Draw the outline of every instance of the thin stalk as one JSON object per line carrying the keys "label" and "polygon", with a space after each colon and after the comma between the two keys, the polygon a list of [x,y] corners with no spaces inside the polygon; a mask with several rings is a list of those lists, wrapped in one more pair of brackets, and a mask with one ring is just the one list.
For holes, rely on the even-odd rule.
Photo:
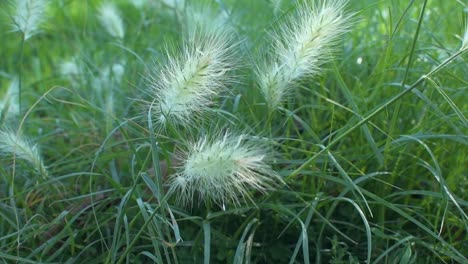
{"label": "thin stalk", "polygon": [[[15,195],[16,162],[16,150],[13,153],[13,162],[12,175],[9,188],[10,203],[13,208],[15,216],[15,220],[17,225],[17,229],[20,230],[20,225],[21,225],[16,204]],[[20,51],[18,61],[18,70],[17,68],[18,76],[18,100],[19,114],[18,116],[20,122],[22,117],[21,114],[21,107],[22,73],[22,65],[24,49],[25,39],[25,35],[22,31],[21,38],[20,47]],[[17,239],[17,246],[18,244],[17,250],[21,249],[20,248],[20,236],[21,232],[19,232]],[[19,134],[19,129],[18,132]]]}
{"label": "thin stalk", "polygon": [[19,120],[21,120],[22,112],[22,88],[23,80],[22,82],[23,62],[24,53],[25,39],[25,35],[23,32],[20,44],[20,51],[19,55],[17,68],[18,78],[18,96]]}
{"label": "thin stalk", "polygon": [[[160,211],[161,217],[166,215],[165,209],[168,208],[167,200],[163,199],[164,195],[163,182],[160,164],[159,149],[158,143],[153,132],[154,132],[154,127],[152,122],[151,111],[153,104],[149,108],[147,116],[148,126],[149,131],[150,135],[149,136],[151,147],[153,167],[155,172],[156,179],[157,185],[157,194],[156,194],[159,204],[160,202],[159,210],[154,211]],[[169,253],[166,246],[163,246],[163,249],[166,256],[166,262],[170,263]],[[169,233],[167,226],[163,226],[165,232],[161,232],[161,238],[164,239],[164,235]]]}

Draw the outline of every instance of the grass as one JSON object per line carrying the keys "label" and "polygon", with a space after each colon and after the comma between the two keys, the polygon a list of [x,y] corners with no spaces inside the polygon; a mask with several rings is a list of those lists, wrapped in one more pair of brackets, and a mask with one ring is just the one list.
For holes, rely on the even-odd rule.
{"label": "grass", "polygon": [[[19,142],[0,140],[0,260],[4,263],[402,263],[467,263],[468,140],[466,43],[461,50],[468,5],[462,1],[348,1],[345,13],[353,15],[350,31],[339,36],[333,57],[320,67],[320,74],[302,76],[281,103],[273,109],[266,103],[258,82],[259,63],[271,47],[272,33],[297,13],[293,1],[265,1],[235,0],[207,1],[214,10],[212,14],[235,34],[235,64],[229,71],[228,82],[216,81],[220,91],[203,102],[193,124],[168,124],[162,129],[148,106],[152,101],[151,83],[157,81],[165,64],[172,61],[166,54],[177,54],[188,41],[183,33],[191,29],[184,7],[170,4],[178,1],[153,1],[141,9],[127,1],[113,1],[123,20],[125,35],[114,37],[101,25],[99,11],[103,2],[95,0],[81,1],[49,1],[41,28],[26,39],[21,32],[12,32],[10,6],[1,2],[0,27],[0,130],[22,138],[21,146],[30,146],[34,151],[18,150]],[[279,178],[265,190],[246,184],[235,188],[248,188],[243,196],[207,202],[201,198],[222,195],[222,191],[200,197],[196,192],[169,193],[175,175],[183,175],[184,159],[193,143],[214,133],[246,134],[247,147],[262,145],[262,152],[252,152],[246,171],[252,175],[271,176],[270,165]],[[206,26],[212,21],[209,17],[194,17]],[[213,180],[214,188],[232,177]],[[191,196],[184,205],[178,202],[183,194]],[[262,162],[262,170],[255,169],[257,162]],[[19,108],[7,107],[19,101]],[[212,72],[225,74],[216,67]]]}

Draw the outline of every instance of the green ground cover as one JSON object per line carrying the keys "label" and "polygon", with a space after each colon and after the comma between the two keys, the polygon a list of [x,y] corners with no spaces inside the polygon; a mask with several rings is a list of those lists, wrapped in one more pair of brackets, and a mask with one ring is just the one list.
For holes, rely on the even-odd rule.
{"label": "green ground cover", "polygon": [[[325,1],[245,0],[187,1],[178,0],[119,1],[71,0],[37,1],[33,0],[0,1],[0,263],[372,263],[468,263],[468,201],[468,90],[468,23],[468,3],[463,1],[341,1]],[[301,35],[301,28],[311,29]]]}

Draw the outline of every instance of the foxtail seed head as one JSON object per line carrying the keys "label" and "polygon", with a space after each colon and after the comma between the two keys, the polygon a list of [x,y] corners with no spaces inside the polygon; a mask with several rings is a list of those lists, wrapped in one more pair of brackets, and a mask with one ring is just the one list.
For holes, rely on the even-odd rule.
{"label": "foxtail seed head", "polygon": [[270,60],[266,61],[258,67],[257,74],[259,87],[268,105],[272,109],[277,108],[285,99],[296,82],[306,76],[314,75],[320,73],[322,65],[330,58],[330,53],[336,45],[338,38],[349,29],[350,15],[344,13],[344,8],[347,0],[332,0],[330,1],[320,1],[314,4],[307,1],[299,5],[297,15],[293,17],[277,32],[272,34],[274,45]]}
{"label": "foxtail seed head", "polygon": [[461,50],[465,50],[468,49],[468,19],[465,23],[465,31],[462,39],[462,43]]}
{"label": "foxtail seed head", "polygon": [[22,32],[25,41],[26,40],[38,33],[40,24],[45,20],[45,13],[47,6],[47,2],[43,0],[16,0],[11,2],[12,10],[12,27],[14,32]]}
{"label": "foxtail seed head", "polygon": [[0,155],[14,155],[16,159],[21,159],[25,161],[30,163],[43,177],[47,177],[48,173],[46,167],[45,167],[39,150],[37,146],[32,144],[26,139],[21,135],[5,128],[0,131]]}
{"label": "foxtail seed head", "polygon": [[211,34],[205,34],[201,33],[195,39],[195,41],[187,41],[184,45],[180,54],[170,57],[167,62],[156,75],[152,78],[152,92],[153,101],[150,105],[153,116],[156,120],[157,127],[165,127],[169,121],[173,125],[180,125],[189,126],[193,125],[205,115],[209,112],[209,108],[213,103],[213,99],[225,90],[231,80],[228,74],[234,67],[233,60],[233,41],[230,35],[216,32]]}
{"label": "foxtail seed head", "polygon": [[109,2],[102,4],[99,9],[99,20],[104,28],[108,33],[110,35],[115,38],[122,39],[124,38],[125,32],[124,28],[124,24],[119,11],[115,5]]}
{"label": "foxtail seed head", "polygon": [[193,205],[194,199],[198,199],[207,203],[216,203],[224,208],[225,203],[231,202],[236,205],[240,204],[240,199],[247,199],[252,200],[249,194],[249,190],[256,190],[262,192],[266,192],[274,183],[278,177],[267,162],[267,152],[258,144],[252,140],[248,140],[245,135],[234,136],[227,133],[214,138],[202,137],[197,142],[190,144],[186,150],[182,152],[179,158],[181,165],[178,173],[173,176],[170,181],[170,193],[177,193],[177,197],[178,201],[185,205]]}
{"label": "foxtail seed head", "polygon": [[18,115],[19,113],[19,106],[18,102],[19,102],[18,98],[19,92],[19,80],[18,78],[14,78],[11,83],[7,91],[0,100],[0,120],[6,120],[13,117]]}

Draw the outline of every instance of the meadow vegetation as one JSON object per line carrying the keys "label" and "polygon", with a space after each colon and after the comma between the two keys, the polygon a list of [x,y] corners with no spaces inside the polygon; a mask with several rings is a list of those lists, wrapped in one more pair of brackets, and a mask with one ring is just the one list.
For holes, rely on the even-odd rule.
{"label": "meadow vegetation", "polygon": [[463,1],[251,0],[114,0],[9,0],[0,2],[0,262],[5,263],[410,263],[468,263],[468,176],[468,77],[468,3]]}

